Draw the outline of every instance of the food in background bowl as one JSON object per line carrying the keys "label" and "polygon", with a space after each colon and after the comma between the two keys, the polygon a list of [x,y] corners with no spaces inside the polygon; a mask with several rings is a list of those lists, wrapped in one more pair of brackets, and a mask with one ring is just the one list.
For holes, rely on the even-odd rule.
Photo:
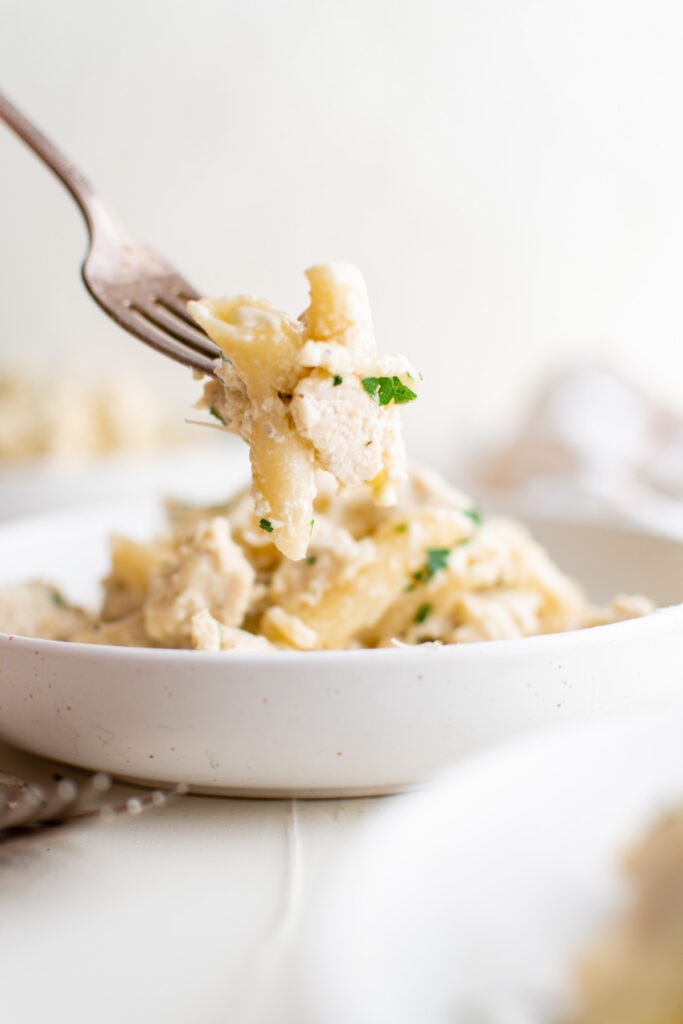
{"label": "food in background bowl", "polygon": [[15,465],[31,460],[54,461],[83,456],[95,456],[116,452],[157,450],[178,441],[183,434],[176,421],[151,388],[136,375],[119,371],[102,376],[86,375],[75,368],[63,373],[29,374],[8,368],[0,369],[0,464]]}
{"label": "food in background bowl", "polygon": [[683,804],[660,819],[628,856],[626,863],[633,888],[631,906],[586,958],[581,971],[581,1008],[573,1024],[676,1024],[683,1020]]}
{"label": "food in background bowl", "polygon": [[[166,401],[141,375],[121,368],[97,372],[70,365],[54,370],[42,369],[40,376],[0,365],[0,521],[80,505],[173,494],[186,499],[214,501],[225,495],[226,475],[221,476],[221,458],[225,459],[226,437],[218,446],[216,432],[185,423],[171,399]],[[245,466],[234,483],[243,482],[246,472]]]}

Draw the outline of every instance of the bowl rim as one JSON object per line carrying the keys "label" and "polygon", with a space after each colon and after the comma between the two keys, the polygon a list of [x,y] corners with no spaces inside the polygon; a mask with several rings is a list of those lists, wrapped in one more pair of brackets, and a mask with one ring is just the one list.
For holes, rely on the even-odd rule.
{"label": "bowl rim", "polygon": [[539,654],[546,650],[591,646],[608,639],[617,642],[624,632],[644,634],[664,626],[664,619],[683,619],[683,602],[658,608],[642,616],[564,631],[498,640],[488,640],[448,644],[433,642],[415,645],[399,644],[382,648],[362,648],[303,651],[280,649],[269,651],[239,650],[206,651],[180,648],[124,646],[28,637],[17,634],[0,633],[0,651],[12,649],[34,654],[41,653],[46,656],[71,657],[75,660],[90,660],[99,656],[124,662],[137,660],[169,662],[176,664],[202,663],[206,666],[227,666],[233,664],[242,667],[267,666],[272,668],[324,664],[340,658],[350,666],[359,661],[381,662],[393,658],[408,666],[423,665],[425,656],[436,660],[463,661],[522,657],[534,651]]}
{"label": "bowl rim", "polygon": [[[513,638],[445,644],[438,641],[412,645],[398,642],[384,648],[360,648],[305,651],[278,648],[264,651],[239,649],[212,651],[163,647],[137,647],[48,639],[0,632],[0,652],[12,649],[59,658],[68,656],[77,660],[91,660],[99,655],[121,662],[140,660],[175,664],[234,665],[246,668],[328,664],[340,657],[348,666],[371,659],[376,663],[393,658],[410,667],[420,667],[426,658],[459,662],[518,658],[533,653],[600,644],[607,641],[618,642],[620,637],[660,630],[664,625],[664,618],[683,618],[683,598],[679,602],[658,606],[648,613],[623,620],[555,632]],[[115,503],[96,500],[61,509],[35,512],[30,515],[0,521],[0,544],[9,534],[34,529],[46,521],[57,522],[135,514],[145,516],[153,523],[161,522],[164,514],[163,500],[146,496],[138,501],[130,499]],[[683,537],[657,528],[621,521],[607,521],[598,517],[570,517],[551,514],[526,517],[522,524],[534,538],[534,530],[544,526],[612,533],[664,542],[683,548]],[[510,518],[507,514],[494,512],[490,518]]]}

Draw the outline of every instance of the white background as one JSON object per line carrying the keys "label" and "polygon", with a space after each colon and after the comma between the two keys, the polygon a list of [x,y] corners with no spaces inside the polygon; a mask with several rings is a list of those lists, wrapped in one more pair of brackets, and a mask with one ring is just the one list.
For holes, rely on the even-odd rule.
{"label": "white background", "polygon": [[[0,0],[0,85],[82,166],[136,236],[160,248],[205,293],[257,292],[297,313],[307,303],[303,269],[314,262],[347,258],[367,276],[381,350],[405,352],[425,375],[425,399],[406,414],[406,431],[412,452],[445,468],[461,434],[512,424],[544,372],[588,352],[613,358],[656,393],[683,409],[681,268],[683,264],[682,7],[674,0],[422,0],[260,0],[125,0],[103,5],[86,0]],[[85,233],[69,197],[18,141],[0,129],[0,356],[41,356],[45,366],[70,359],[133,362],[185,403],[197,390],[182,369],[166,363],[112,327],[86,297],[77,275]]]}

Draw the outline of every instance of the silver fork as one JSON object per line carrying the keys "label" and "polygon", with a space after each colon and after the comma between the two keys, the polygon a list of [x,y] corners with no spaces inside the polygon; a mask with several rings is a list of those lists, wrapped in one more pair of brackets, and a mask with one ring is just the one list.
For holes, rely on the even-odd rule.
{"label": "silver fork", "polygon": [[82,269],[82,277],[92,297],[118,324],[141,340],[169,357],[206,375],[213,375],[220,355],[219,350],[193,321],[186,309],[187,300],[199,298],[195,289],[166,261],[156,252],[135,242],[112,215],[85,177],[7,97],[0,93],[0,117],[44,162],[59,178],[69,191],[82,211],[88,229],[89,243]]}
{"label": "silver fork", "polygon": [[51,786],[29,784],[11,774],[0,772],[0,841],[20,831],[61,824],[71,819],[95,816],[108,820],[126,814],[140,814],[147,810],[166,806],[180,795],[187,793],[187,787],[182,785],[169,789],[144,792],[138,795],[108,800],[104,798],[112,784],[111,778],[103,772],[95,773],[79,781],[54,774]]}

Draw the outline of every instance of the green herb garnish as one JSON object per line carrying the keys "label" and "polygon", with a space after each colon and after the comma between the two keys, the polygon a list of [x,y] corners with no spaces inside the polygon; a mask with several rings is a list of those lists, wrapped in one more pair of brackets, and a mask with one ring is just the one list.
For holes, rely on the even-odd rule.
{"label": "green herb garnish", "polygon": [[426,603],[420,606],[415,616],[415,623],[422,624],[430,614],[433,609],[433,605]]}
{"label": "green herb garnish", "polygon": [[272,523],[268,519],[262,518],[259,522],[259,528],[263,530],[268,533],[272,533],[274,529]]}
{"label": "green herb garnish", "polygon": [[343,377],[339,375],[335,375],[333,381],[333,386],[337,386],[341,385],[343,381]]}
{"label": "green herb garnish", "polygon": [[56,590],[50,590],[50,599],[55,606],[60,607],[66,607],[67,603],[61,594]]}
{"label": "green herb garnish", "polygon": [[445,548],[439,548],[437,549],[428,549],[427,554],[427,569],[429,574],[429,578],[433,577],[440,570],[447,568],[450,551]]}
{"label": "green herb garnish", "polygon": [[404,533],[408,531],[408,525],[405,523],[400,523],[395,526],[395,532],[400,533]]}
{"label": "green herb garnish", "polygon": [[475,506],[470,507],[470,508],[463,510],[464,514],[472,520],[476,525],[481,525],[483,521],[483,515],[480,509]]}
{"label": "green herb garnish", "polygon": [[391,377],[368,377],[362,379],[362,383],[367,393],[381,406],[389,405],[393,400],[396,404],[404,404],[417,398],[417,394],[404,384],[397,375]]}
{"label": "green herb garnish", "polygon": [[308,565],[312,565],[316,564],[317,560],[317,556],[313,555],[309,555],[306,559],[306,561]]}
{"label": "green herb garnish", "polygon": [[208,410],[210,414],[218,420],[223,426],[227,426],[225,419],[221,415],[213,406],[210,406]]}
{"label": "green herb garnish", "polygon": [[427,549],[427,561],[425,566],[413,574],[412,579],[418,583],[426,583],[441,570],[447,568],[450,550],[445,548]]}

